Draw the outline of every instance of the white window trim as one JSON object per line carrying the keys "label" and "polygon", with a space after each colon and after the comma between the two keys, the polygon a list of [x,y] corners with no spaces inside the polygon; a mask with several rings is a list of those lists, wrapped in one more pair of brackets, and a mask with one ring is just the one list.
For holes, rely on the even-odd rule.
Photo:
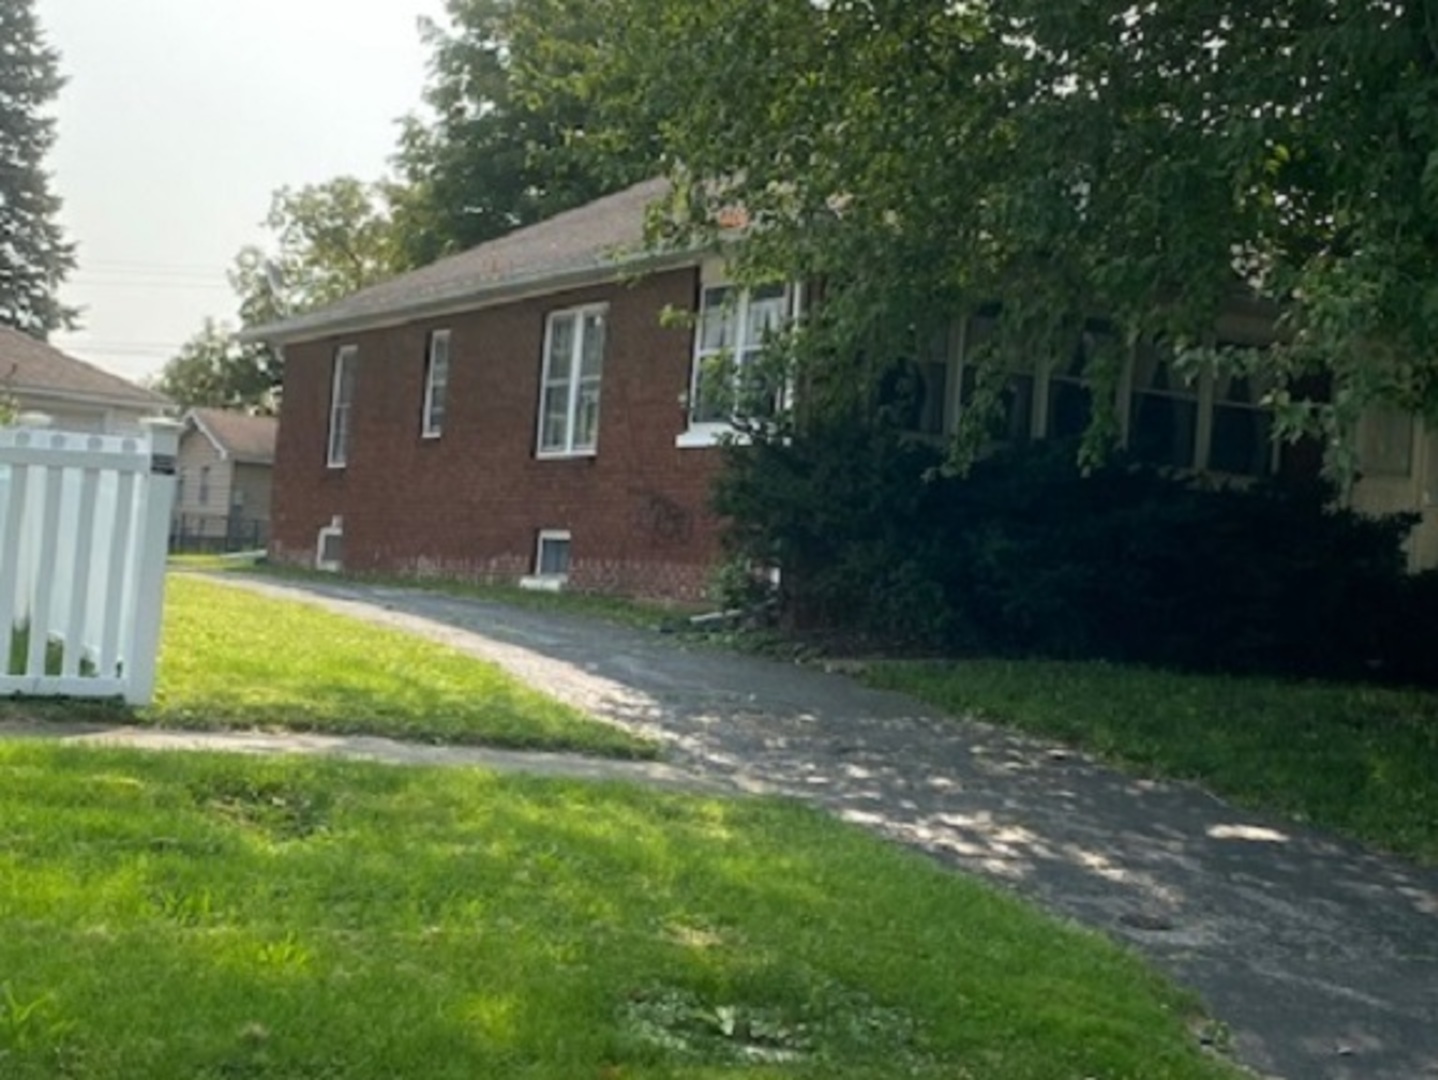
{"label": "white window trim", "polygon": [[[555,460],[593,458],[597,456],[598,432],[596,427],[594,446],[577,447],[574,442],[577,426],[584,343],[584,327],[586,318],[597,314],[603,320],[605,337],[605,353],[608,348],[608,304],[600,303],[552,311],[546,318],[540,381],[536,438],[536,458],[542,460]],[[551,349],[555,320],[572,316],[577,324],[567,390],[568,397],[565,448],[544,448],[545,399],[550,377]],[[602,399],[603,354],[601,354],[601,371],[600,382]]]}
{"label": "white window trim", "polygon": [[435,361],[438,344],[442,341],[444,345],[445,365],[444,396],[447,405],[448,387],[452,370],[452,333],[448,328],[432,331],[429,337],[426,361],[425,390],[421,431],[422,439],[439,439],[443,432],[443,423],[436,424],[434,419],[435,389]]}
{"label": "white window trim", "polygon": [[[1135,387],[1137,360],[1134,350],[1129,349],[1124,359],[1124,365],[1117,389],[1117,411],[1120,428],[1120,446],[1129,447],[1133,403],[1138,394],[1147,392],[1195,402],[1197,409],[1195,429],[1194,465],[1179,471],[1240,480],[1254,479],[1246,474],[1222,472],[1211,466],[1215,409],[1227,403],[1217,400],[1215,376],[1206,369],[1182,390],[1142,391]],[[1030,437],[1037,442],[1051,437],[1050,397],[1053,383],[1065,380],[1065,376],[1056,372],[1057,360],[1035,364],[1030,417]],[[958,342],[951,363],[950,405],[945,418],[945,431],[951,435],[962,411],[962,382],[965,368],[969,365],[970,329],[967,320],[959,320],[958,331],[952,336]],[[1269,475],[1277,475],[1281,465],[1281,447],[1275,442],[1270,447]],[[1260,410],[1262,405],[1240,406]]]}
{"label": "white window trim", "polygon": [[522,588],[538,591],[560,591],[568,584],[569,574],[545,574],[541,572],[545,544],[551,542],[564,542],[570,544],[572,558],[572,536],[570,530],[544,529],[538,533],[533,564],[533,573],[521,579],[520,584]]}
{"label": "white window trim", "polygon": [[[737,431],[732,421],[693,421],[692,416],[693,405],[697,398],[702,361],[712,354],[702,352],[702,338],[704,309],[703,296],[712,289],[729,288],[738,291],[736,344],[744,341],[747,324],[751,289],[740,287],[711,264],[701,269],[700,289],[691,346],[689,380],[684,399],[686,429],[675,438],[675,447],[681,449],[702,449],[716,447],[730,439],[745,441],[745,435]],[[804,295],[802,283],[788,283],[784,285],[787,316],[790,321],[796,320],[803,311]],[[792,395],[792,387],[786,387],[779,406],[787,409]]]}
{"label": "white window trim", "polygon": [[339,516],[334,516],[329,525],[321,528],[318,533],[316,546],[315,565],[316,570],[322,572],[339,573],[342,569],[341,562],[323,559],[327,539],[337,537],[343,540],[343,519]]}
{"label": "white window trim", "polygon": [[[348,449],[353,433],[352,417],[353,401],[347,401],[342,406],[339,399],[345,372],[349,365],[357,362],[358,350],[357,345],[343,345],[337,349],[333,360],[326,461],[329,469],[342,469],[347,467]],[[342,407],[345,412],[345,445],[336,453],[337,418]]]}

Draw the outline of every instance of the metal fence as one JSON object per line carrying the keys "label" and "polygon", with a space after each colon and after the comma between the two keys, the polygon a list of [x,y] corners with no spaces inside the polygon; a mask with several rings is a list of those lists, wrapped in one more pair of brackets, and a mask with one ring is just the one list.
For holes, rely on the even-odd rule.
{"label": "metal fence", "polygon": [[22,427],[0,429],[0,696],[123,697],[133,704],[147,704],[153,694],[163,596],[167,531],[175,489],[174,468],[179,426],[169,421],[154,421],[145,435],[119,437],[49,430],[44,416],[22,416]]}
{"label": "metal fence", "polygon": [[172,554],[213,554],[264,549],[269,543],[269,521],[262,519],[242,516],[196,515],[181,514],[173,517],[170,528],[169,549]]}

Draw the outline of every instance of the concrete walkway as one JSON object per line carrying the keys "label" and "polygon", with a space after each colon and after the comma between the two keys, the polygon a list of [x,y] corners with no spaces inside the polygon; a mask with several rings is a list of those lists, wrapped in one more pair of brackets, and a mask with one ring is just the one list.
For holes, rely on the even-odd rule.
{"label": "concrete walkway", "polygon": [[975,723],[943,717],[902,696],[870,691],[838,675],[706,649],[687,649],[667,638],[570,617],[403,589],[342,583],[285,585],[227,576],[218,580],[413,632],[491,661],[591,714],[665,743],[667,764],[703,783],[803,798],[958,868],[986,877],[1052,910],[1129,942],[1199,994],[1231,1032],[1240,1059],[1264,1073],[1294,1080],[1418,1080],[1438,1077],[1438,875],[1222,802],[1192,787],[1135,780],[1058,749]]}
{"label": "concrete walkway", "polygon": [[380,737],[302,733],[178,731],[144,727],[79,724],[0,722],[0,739],[47,739],[76,745],[154,751],[182,751],[268,755],[281,754],[324,757],[402,766],[468,767],[580,780],[637,783],[709,795],[725,794],[726,786],[662,762],[618,760],[557,753],[516,751],[479,747],[411,743]]}

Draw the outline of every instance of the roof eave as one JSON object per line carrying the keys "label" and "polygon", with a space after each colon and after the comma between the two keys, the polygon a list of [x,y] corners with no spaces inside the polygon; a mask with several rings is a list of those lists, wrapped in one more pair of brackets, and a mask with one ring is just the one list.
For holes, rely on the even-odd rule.
{"label": "roof eave", "polygon": [[10,389],[15,395],[53,400],[62,403],[71,403],[108,408],[115,408],[136,411],[150,410],[155,412],[172,411],[176,408],[175,403],[166,397],[143,398],[89,391],[73,391],[48,385],[16,382]]}
{"label": "roof eave", "polygon": [[203,419],[197,409],[191,409],[186,414],[182,422],[193,423],[195,427],[212,445],[219,454],[222,460],[228,460],[232,456],[230,450]]}
{"label": "roof eave", "polygon": [[239,335],[240,341],[281,346],[345,335],[392,328],[416,321],[437,318],[583,287],[606,283],[632,275],[657,272],[699,264],[704,256],[700,250],[687,250],[682,252],[652,253],[559,273],[547,272],[510,278],[461,294],[430,301],[397,305],[382,311],[353,316],[324,319],[305,316],[244,330]]}

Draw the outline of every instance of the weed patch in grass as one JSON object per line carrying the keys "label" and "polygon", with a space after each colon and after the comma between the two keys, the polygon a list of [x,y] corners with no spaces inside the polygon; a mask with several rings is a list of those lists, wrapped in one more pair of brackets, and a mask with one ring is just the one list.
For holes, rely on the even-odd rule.
{"label": "weed patch in grass", "polygon": [[1053,921],[997,891],[791,802],[700,799],[618,786],[308,760],[154,755],[16,743],[0,745],[0,973],[0,1072],[9,1080],[182,1080],[244,1077],[447,1078],[823,1078],[1211,1080],[1238,1075],[1196,1046],[1193,1001],[1106,939]]}
{"label": "weed patch in grass", "polygon": [[958,715],[970,715],[1066,742],[1143,773],[1194,781],[1245,804],[1282,813],[1430,863],[1438,861],[1438,695],[1428,692],[1356,685],[1184,674],[1102,663],[990,660],[934,663],[876,663],[867,666],[865,678],[873,686],[906,692]]}

